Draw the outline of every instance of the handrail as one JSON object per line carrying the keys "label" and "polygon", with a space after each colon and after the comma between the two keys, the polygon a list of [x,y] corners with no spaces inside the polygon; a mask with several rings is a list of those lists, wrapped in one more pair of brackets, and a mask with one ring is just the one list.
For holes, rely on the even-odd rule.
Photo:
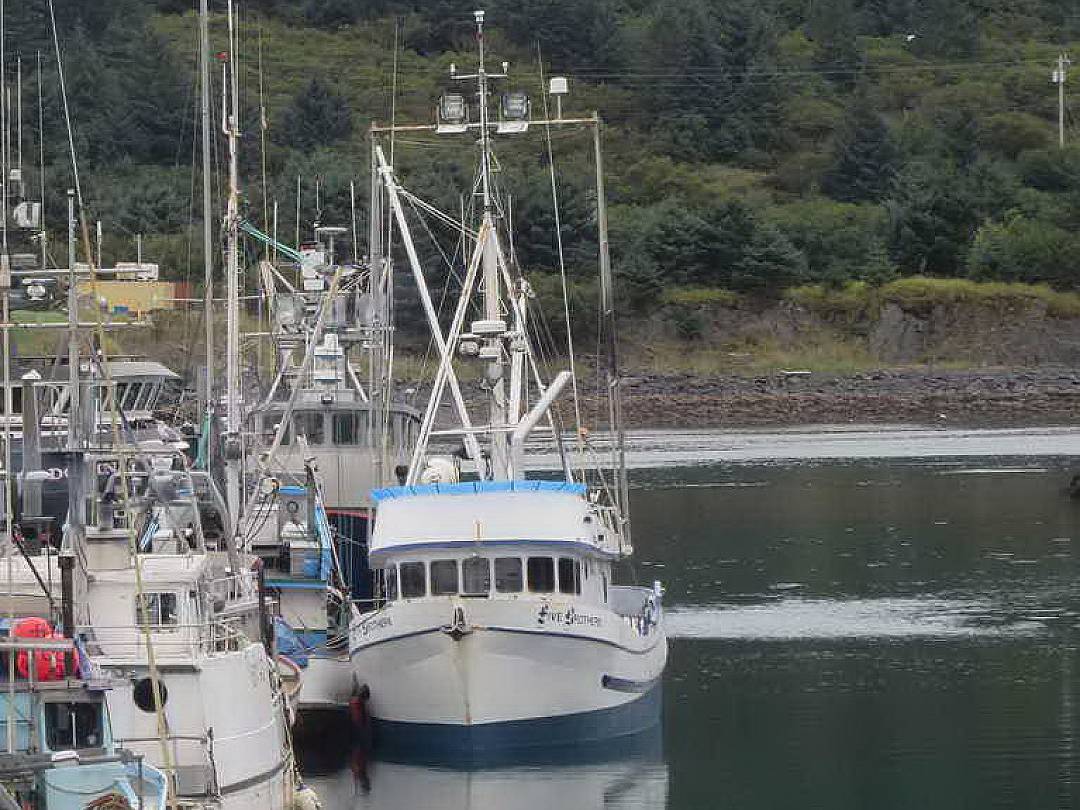
{"label": "handrail", "polygon": [[78,628],[79,633],[88,639],[98,651],[91,656],[97,658],[125,657],[131,655],[141,657],[145,655],[147,645],[143,634],[153,635],[152,643],[155,650],[174,661],[178,657],[191,657],[222,652],[238,651],[251,640],[238,628],[243,617],[227,617],[199,623],[183,624],[153,624],[143,627],[135,624],[123,625],[98,625]]}

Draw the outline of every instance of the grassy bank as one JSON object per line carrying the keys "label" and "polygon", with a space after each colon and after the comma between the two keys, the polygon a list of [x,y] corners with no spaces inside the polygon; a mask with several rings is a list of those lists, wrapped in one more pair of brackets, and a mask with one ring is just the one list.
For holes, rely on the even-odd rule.
{"label": "grassy bank", "polygon": [[666,290],[648,322],[627,323],[628,366],[651,372],[674,371],[699,374],[757,374],[781,370],[807,370],[844,374],[885,367],[977,368],[992,365],[1019,366],[1066,362],[1067,345],[1079,336],[1070,334],[1080,325],[1080,293],[1056,291],[1046,285],[912,277],[877,286],[855,281],[841,286],[809,285],[790,288],[777,299],[756,299],[719,288],[677,288]]}
{"label": "grassy bank", "polygon": [[784,299],[825,316],[842,315],[873,315],[885,304],[895,304],[907,312],[926,313],[938,307],[966,306],[990,309],[1006,314],[1035,305],[1044,307],[1048,316],[1062,318],[1080,317],[1080,293],[1056,291],[1046,285],[997,282],[979,282],[963,279],[912,277],[899,280],[880,286],[872,286],[864,282],[851,282],[839,288],[820,285],[808,285],[789,289],[784,295]]}

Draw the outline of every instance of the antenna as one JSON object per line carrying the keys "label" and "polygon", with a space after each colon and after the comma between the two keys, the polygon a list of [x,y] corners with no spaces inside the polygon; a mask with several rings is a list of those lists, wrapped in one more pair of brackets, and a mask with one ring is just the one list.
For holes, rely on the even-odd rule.
{"label": "antenna", "polygon": [[41,267],[43,271],[47,266],[46,205],[45,189],[46,185],[44,143],[44,113],[41,53],[39,49],[36,56],[37,77],[38,127],[38,133],[40,184],[40,207],[39,234],[41,242]]}
{"label": "antenna", "polygon": [[19,190],[20,198],[22,197],[23,141],[22,89],[22,60],[20,55],[17,62],[17,156],[16,162],[19,173]]}

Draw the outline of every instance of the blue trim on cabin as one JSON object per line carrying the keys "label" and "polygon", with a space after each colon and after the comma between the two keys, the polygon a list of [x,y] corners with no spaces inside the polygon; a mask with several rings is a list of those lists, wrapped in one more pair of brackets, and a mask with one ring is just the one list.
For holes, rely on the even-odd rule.
{"label": "blue trim on cabin", "polygon": [[322,591],[326,590],[326,581],[312,579],[307,581],[276,579],[270,578],[266,580],[266,586],[284,590],[315,590]]}
{"label": "blue trim on cabin", "polygon": [[584,484],[561,481],[533,480],[518,480],[514,481],[481,481],[446,484],[435,484],[389,487],[372,490],[371,497],[377,503],[383,500],[406,497],[434,495],[465,495],[502,492],[559,492],[582,496],[586,495],[587,489]]}
{"label": "blue trim on cabin", "polygon": [[376,749],[422,752],[451,751],[456,754],[469,753],[504,752],[508,749],[539,748],[597,742],[639,734],[656,726],[660,720],[662,709],[662,691],[660,683],[656,683],[639,697],[617,707],[568,715],[506,722],[468,725],[412,723],[374,719]]}

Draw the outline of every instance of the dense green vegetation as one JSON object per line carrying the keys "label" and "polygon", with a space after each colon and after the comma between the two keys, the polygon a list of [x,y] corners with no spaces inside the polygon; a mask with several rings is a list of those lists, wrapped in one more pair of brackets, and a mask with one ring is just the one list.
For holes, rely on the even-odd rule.
{"label": "dense green vegetation", "polygon": [[[1066,149],[1057,148],[1057,91],[1048,79],[1056,57],[1080,31],[1080,5],[1056,0],[488,0],[490,50],[509,61],[540,112],[538,49],[546,70],[573,78],[572,109],[597,109],[605,120],[613,250],[625,300],[640,311],[654,307],[661,290],[715,288],[773,297],[801,284],[839,291],[852,281],[873,288],[912,276],[1045,284],[1071,290],[1080,278],[1080,139],[1070,112]],[[449,62],[467,66],[473,46],[472,0],[246,0],[240,13],[245,117],[244,170],[250,217],[261,222],[276,199],[291,242],[297,175],[303,176],[302,220],[348,223],[350,180],[367,196],[367,124],[390,117],[395,31],[399,44],[398,117],[429,121],[432,101],[446,85]],[[58,0],[57,10],[88,197],[110,236],[106,251],[121,252],[130,233],[156,234],[148,246],[176,277],[199,278],[198,205],[194,203],[195,39],[193,0],[111,0],[107,3]],[[515,253],[545,291],[557,261],[545,150],[538,140],[507,146],[504,173],[515,189]],[[594,269],[595,241],[588,142],[577,136],[555,140],[568,268],[583,291]],[[68,166],[43,2],[34,0],[8,11],[10,52],[44,51],[46,59],[46,154],[54,193]],[[472,171],[459,148],[437,149],[419,139],[400,139],[397,158],[409,185],[454,209]],[[268,192],[261,194],[258,60],[261,43],[266,95]],[[221,1],[215,0],[215,47],[222,47]],[[61,195],[49,199],[51,221],[59,219]]]}

